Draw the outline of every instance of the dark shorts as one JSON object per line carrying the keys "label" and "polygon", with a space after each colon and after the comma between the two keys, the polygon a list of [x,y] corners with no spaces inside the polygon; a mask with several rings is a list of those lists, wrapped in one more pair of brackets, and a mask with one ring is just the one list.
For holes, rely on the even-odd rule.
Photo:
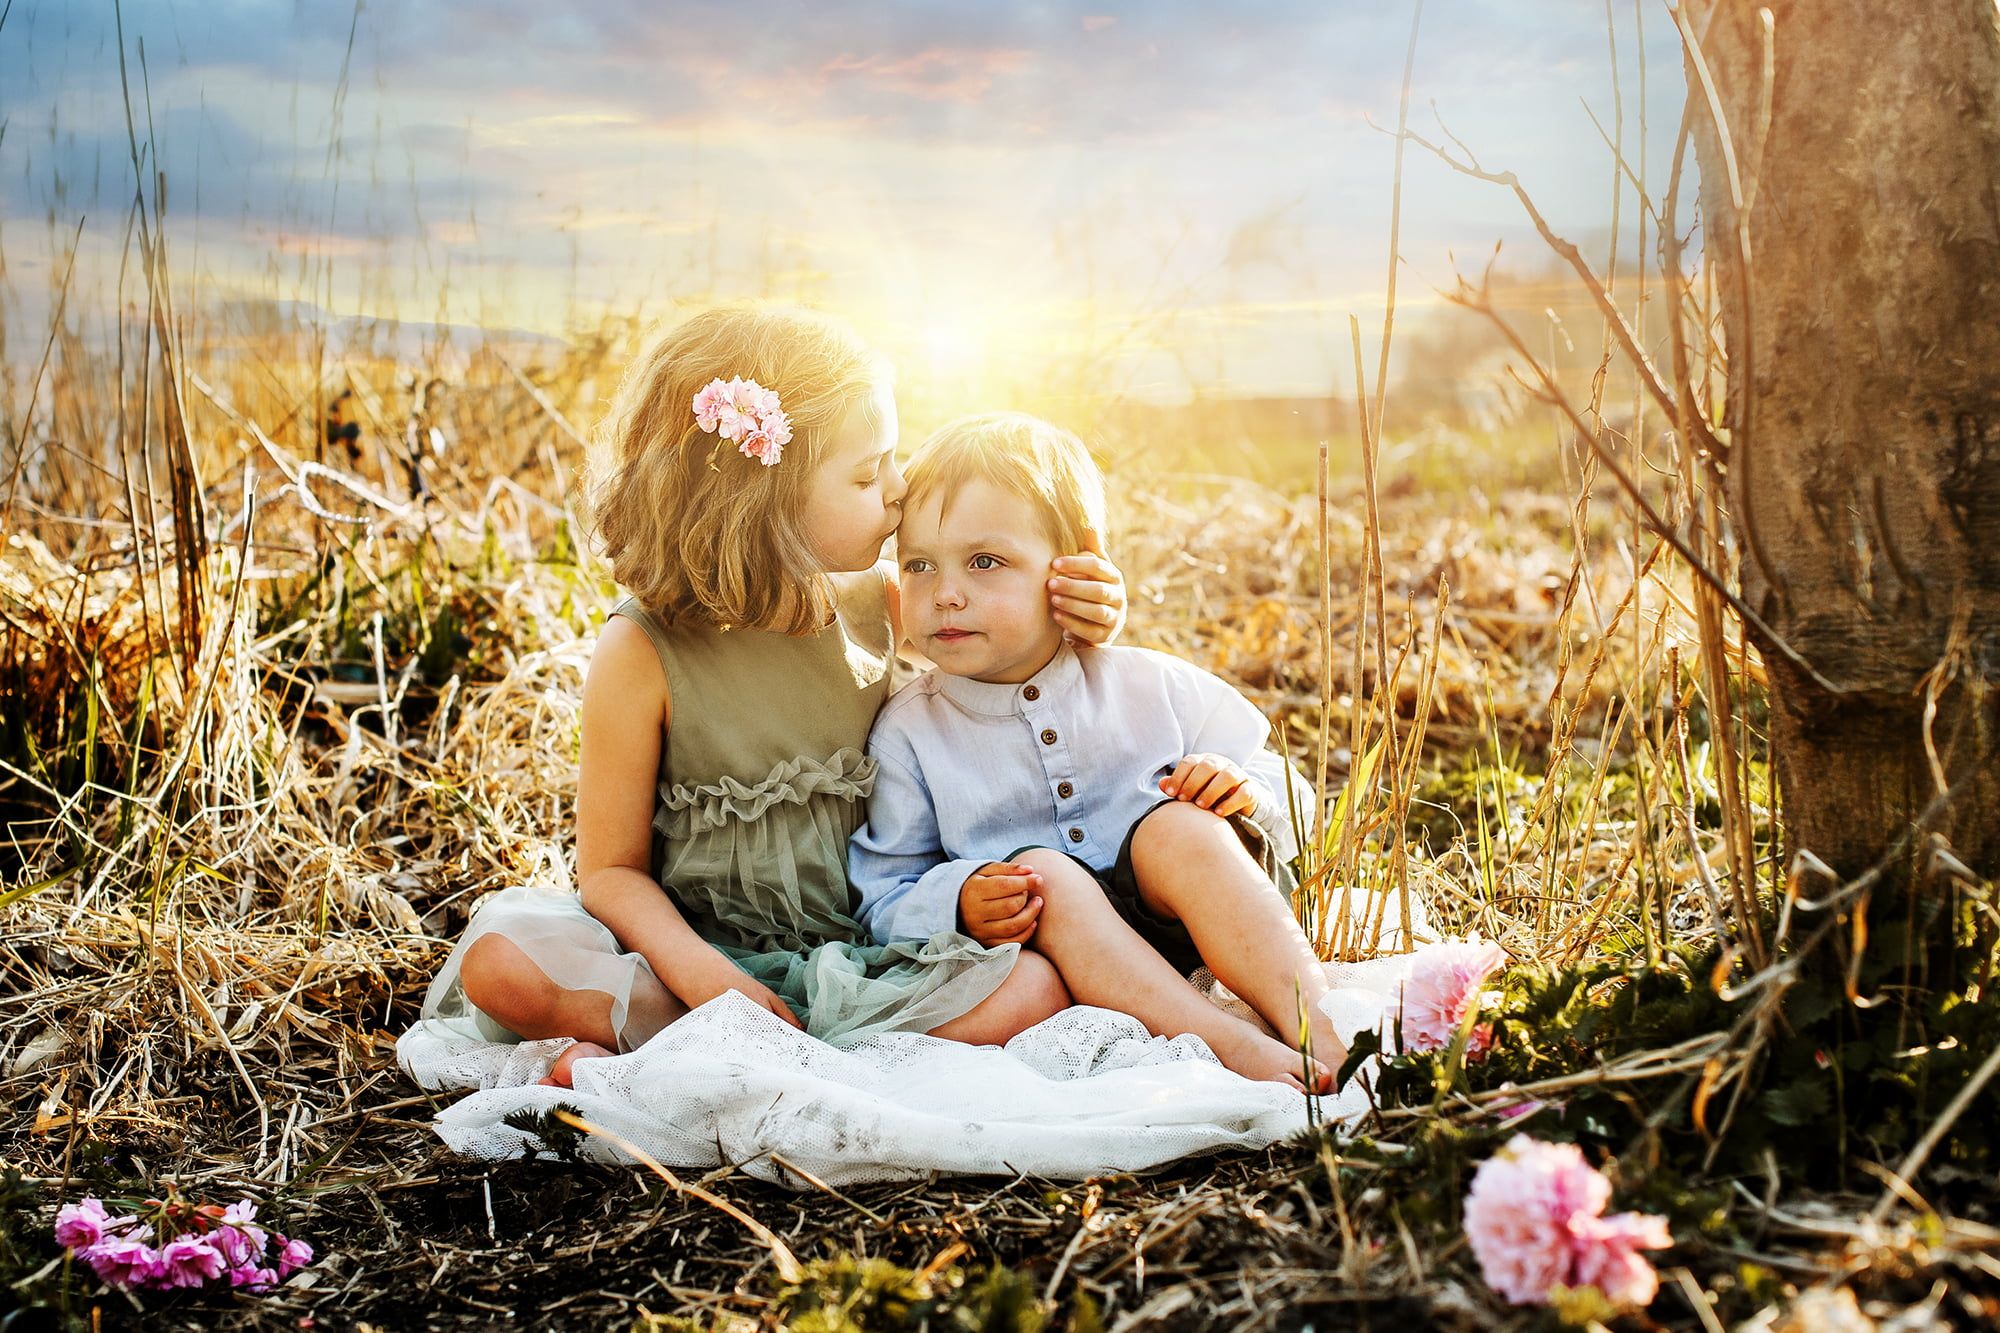
{"label": "dark shorts", "polygon": [[[1181,920],[1158,916],[1146,903],[1138,885],[1132,862],[1132,843],[1139,828],[1155,811],[1179,802],[1164,798],[1140,817],[1126,833],[1113,864],[1108,870],[1099,870],[1071,854],[1063,853],[1097,881],[1121,918],[1183,975],[1189,975],[1205,963]],[[1240,814],[1228,819],[1255,860],[1278,883],[1282,883],[1274,852],[1263,828]],[[1037,843],[1015,849],[1004,859],[1013,862],[1024,852],[1040,847]]]}

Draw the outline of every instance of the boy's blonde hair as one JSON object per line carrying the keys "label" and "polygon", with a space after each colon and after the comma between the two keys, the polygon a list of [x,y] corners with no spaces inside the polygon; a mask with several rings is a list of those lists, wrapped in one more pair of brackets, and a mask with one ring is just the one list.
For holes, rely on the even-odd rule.
{"label": "boy's blonde hair", "polygon": [[[890,366],[843,324],[799,309],[736,305],[708,309],[670,328],[629,370],[608,426],[608,457],[590,488],[591,519],[617,582],[667,623],[692,621],[804,634],[829,622],[834,610],[833,587],[803,528],[802,514],[810,480],[850,408],[874,414],[873,391],[891,382]],[[712,379],[748,378],[777,393],[794,432],[779,463],[767,467],[698,425],[692,400]]]}
{"label": "boy's blonde hair", "polygon": [[906,514],[931,493],[951,495],[970,481],[982,479],[1028,500],[1061,555],[1084,550],[1087,529],[1102,536],[1106,528],[1103,476],[1087,448],[1075,434],[1024,412],[1000,412],[960,418],[938,429],[920,445],[905,472],[907,489],[903,502]]}

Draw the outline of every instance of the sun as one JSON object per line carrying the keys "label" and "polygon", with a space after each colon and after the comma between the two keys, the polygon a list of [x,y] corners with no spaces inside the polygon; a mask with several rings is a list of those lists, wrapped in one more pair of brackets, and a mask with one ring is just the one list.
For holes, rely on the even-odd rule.
{"label": "sun", "polygon": [[976,370],[983,358],[984,339],[976,328],[962,321],[933,319],[924,326],[922,342],[930,373],[939,379],[958,380],[966,378]]}

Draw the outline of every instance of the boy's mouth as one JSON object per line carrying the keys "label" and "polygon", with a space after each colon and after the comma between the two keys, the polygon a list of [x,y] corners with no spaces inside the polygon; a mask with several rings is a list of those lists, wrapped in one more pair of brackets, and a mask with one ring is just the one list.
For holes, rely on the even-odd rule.
{"label": "boy's mouth", "polygon": [[948,626],[932,632],[931,638],[936,641],[950,643],[955,643],[974,636],[975,632],[961,628]]}

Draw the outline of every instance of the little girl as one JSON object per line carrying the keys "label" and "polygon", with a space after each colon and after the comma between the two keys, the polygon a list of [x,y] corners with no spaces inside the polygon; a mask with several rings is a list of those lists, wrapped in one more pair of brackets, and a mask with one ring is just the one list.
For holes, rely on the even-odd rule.
{"label": "little girl", "polygon": [[[820,1039],[843,1040],[899,1029],[976,1043],[1003,1042],[1070,1003],[1054,967],[1015,944],[988,950],[955,930],[883,946],[855,924],[845,858],[877,768],[862,750],[903,636],[894,565],[876,563],[901,518],[896,413],[889,366],[840,324],[799,311],[732,306],[703,312],[669,331],[629,375],[612,428],[613,468],[594,497],[593,518],[615,578],[629,593],[605,627],[585,679],[576,846],[578,894],[514,887],[484,902],[426,995],[423,1018],[473,1026],[489,1041],[574,1037],[548,1080],[568,1085],[574,1060],[633,1049],[687,1010],[732,989]],[[1116,568],[1089,552],[1058,562],[1049,602],[1066,630],[1092,643],[1111,639],[1123,617],[1124,589]]]}

